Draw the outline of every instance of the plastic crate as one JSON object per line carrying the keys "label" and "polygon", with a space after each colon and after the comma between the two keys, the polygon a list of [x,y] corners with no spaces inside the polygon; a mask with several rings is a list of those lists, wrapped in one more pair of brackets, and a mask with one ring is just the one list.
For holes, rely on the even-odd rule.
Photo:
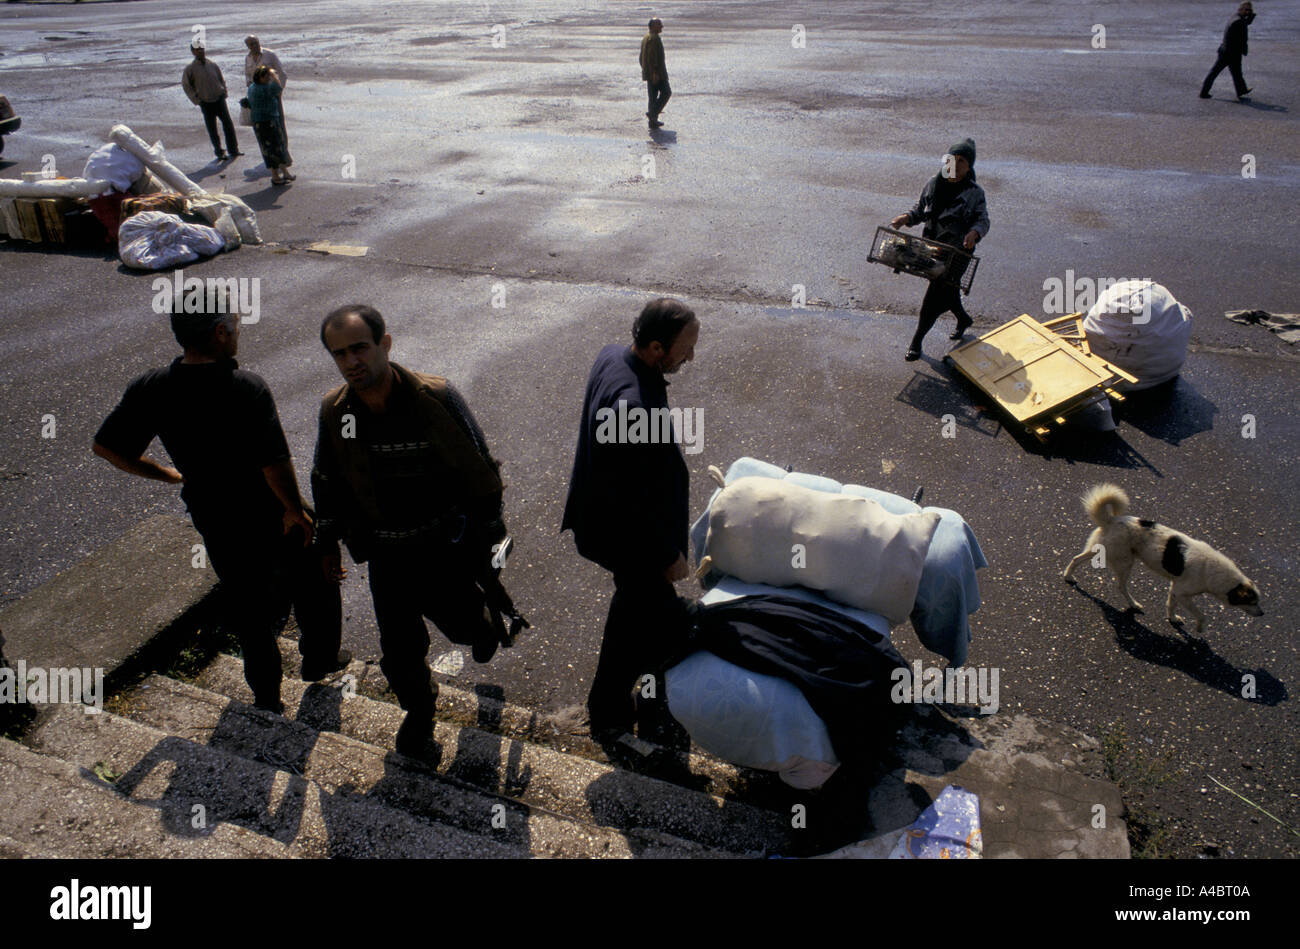
{"label": "plastic crate", "polygon": [[957,286],[965,293],[969,294],[980,259],[959,248],[930,239],[915,236],[882,225],[877,230],[868,258],[869,262],[879,263],[892,268],[895,273],[903,272],[933,280],[938,280]]}

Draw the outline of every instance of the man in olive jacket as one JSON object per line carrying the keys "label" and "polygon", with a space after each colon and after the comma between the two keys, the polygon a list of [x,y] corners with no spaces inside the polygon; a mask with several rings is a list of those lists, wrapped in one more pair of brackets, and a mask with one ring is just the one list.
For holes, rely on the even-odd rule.
{"label": "man in olive jacket", "polygon": [[399,753],[421,755],[432,737],[434,697],[426,656],[431,642],[424,620],[428,616],[451,642],[472,645],[475,661],[488,662],[501,639],[497,608],[494,548],[506,537],[502,514],[503,484],[480,429],[461,396],[446,379],[413,372],[387,359],[392,343],[379,312],[365,304],[336,308],[322,323],[321,338],[347,383],[327,394],[322,404],[312,483],[325,573],[337,582],[344,577],[338,545],[342,539],[357,562],[369,561],[369,579],[382,648],[381,669],[407,715],[395,739]]}
{"label": "man in olive jacket", "polygon": [[648,98],[647,118],[651,129],[661,128],[664,124],[658,120],[658,116],[663,110],[671,95],[671,89],[669,85],[663,45],[659,35],[664,27],[659,18],[649,20],[647,35],[642,40],[640,58],[643,79],[647,82]]}
{"label": "man in olive jacket", "polygon": [[1255,17],[1251,2],[1242,2],[1239,7],[1236,15],[1229,23],[1224,32],[1223,40],[1217,51],[1217,58],[1214,65],[1204,80],[1200,94],[1200,98],[1211,98],[1210,90],[1215,80],[1225,67],[1230,70],[1237,98],[1241,99],[1252,90],[1246,85],[1242,71],[1242,58],[1248,53],[1247,28]]}

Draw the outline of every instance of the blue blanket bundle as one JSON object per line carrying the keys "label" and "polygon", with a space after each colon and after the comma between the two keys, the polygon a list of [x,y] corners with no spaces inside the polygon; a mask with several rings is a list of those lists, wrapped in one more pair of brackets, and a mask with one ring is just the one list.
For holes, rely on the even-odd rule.
{"label": "blue blanket bundle", "polygon": [[[667,671],[667,694],[670,710],[703,749],[734,763],[779,772],[786,784],[805,789],[819,787],[839,766],[825,726],[797,686],[780,678],[749,671],[701,650]],[[949,509],[928,508],[942,517],[927,552],[911,622],[923,644],[957,666],[965,663],[970,637],[968,615],[978,610],[980,599],[976,570],[987,565],[976,538],[962,517]],[[789,479],[807,488],[857,495],[873,499],[894,515],[915,513],[923,509],[900,496],[857,485],[847,485],[816,475],[788,472],[776,466],[747,457],[737,460],[726,473],[726,482],[749,476]],[[711,588],[701,602],[718,603],[753,595],[774,593],[829,606],[889,637],[889,623],[881,616],[835,602],[818,592],[800,587],[782,588],[745,582],[714,572],[705,581]],[[707,510],[692,527],[691,536],[697,559],[703,555],[709,519]]]}

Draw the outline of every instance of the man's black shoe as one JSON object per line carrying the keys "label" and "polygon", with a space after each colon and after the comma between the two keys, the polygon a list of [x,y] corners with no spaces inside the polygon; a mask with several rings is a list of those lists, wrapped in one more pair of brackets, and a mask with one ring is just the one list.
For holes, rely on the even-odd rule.
{"label": "man's black shoe", "polygon": [[304,681],[316,682],[332,674],[345,668],[352,661],[353,655],[349,650],[341,650],[334,661],[321,664],[311,664],[305,661],[302,666],[301,677]]}
{"label": "man's black shoe", "polygon": [[229,153],[232,159],[236,157],[241,157],[246,154],[241,151],[236,150]]}
{"label": "man's black shoe", "polygon": [[482,637],[472,644],[472,656],[476,663],[485,664],[492,659],[500,642],[500,636],[495,628],[484,633]]}
{"label": "man's black shoe", "polygon": [[964,337],[965,333],[973,323],[973,319],[968,319],[958,321],[955,331],[948,337],[952,340],[960,340]]}
{"label": "man's black shoe", "polygon": [[1198,96],[1203,99],[1208,99],[1212,98],[1211,94],[1207,92],[1203,91]]}
{"label": "man's black shoe", "polygon": [[279,715],[283,714],[284,708],[282,701],[278,698],[272,701],[259,700],[255,700],[254,707],[263,710]]}
{"label": "man's black shoe", "polygon": [[227,160],[228,156],[225,152],[217,152],[215,156],[217,161],[223,161]]}
{"label": "man's black shoe", "polygon": [[395,748],[399,753],[412,757],[420,757],[428,748],[433,738],[433,713],[420,713],[408,712],[395,737]]}

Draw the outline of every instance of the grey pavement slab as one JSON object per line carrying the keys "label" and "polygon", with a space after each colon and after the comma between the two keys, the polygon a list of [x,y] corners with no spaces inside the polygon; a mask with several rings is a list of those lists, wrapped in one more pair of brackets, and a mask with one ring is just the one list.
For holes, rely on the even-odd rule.
{"label": "grey pavement slab", "polygon": [[194,548],[202,540],[187,519],[166,515],[155,515],[0,611],[0,622],[5,654],[12,666],[23,660],[29,668],[98,668],[106,677],[138,653],[153,639],[196,607],[216,585],[216,574]]}

